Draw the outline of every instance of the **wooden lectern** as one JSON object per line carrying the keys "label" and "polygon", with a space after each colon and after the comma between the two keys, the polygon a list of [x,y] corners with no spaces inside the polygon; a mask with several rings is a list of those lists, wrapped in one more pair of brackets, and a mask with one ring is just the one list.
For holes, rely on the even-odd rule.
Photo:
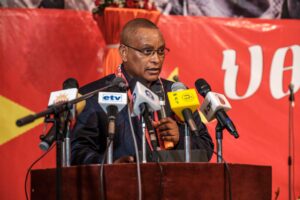
{"label": "wooden lectern", "polygon": [[[155,200],[158,199],[167,199],[174,200],[179,199],[186,200],[190,199],[217,200],[229,199],[228,180],[228,173],[224,164],[212,163],[147,163],[141,165],[142,187],[143,199]],[[230,172],[232,193],[232,199],[237,200],[271,200],[272,170],[270,166],[261,166],[237,164],[228,164]],[[86,166],[75,166],[62,169],[62,199],[73,200],[100,199],[100,165],[88,165]],[[116,199],[137,199],[137,181],[136,164],[114,164],[112,165],[105,165],[104,170],[105,194],[107,200]],[[51,200],[55,199],[55,169],[40,169],[31,171],[31,196],[32,200]]]}

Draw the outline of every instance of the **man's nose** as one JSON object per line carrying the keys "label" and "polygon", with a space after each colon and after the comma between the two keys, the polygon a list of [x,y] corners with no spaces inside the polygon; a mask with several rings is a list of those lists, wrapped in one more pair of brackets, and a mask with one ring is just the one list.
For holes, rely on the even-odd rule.
{"label": "man's nose", "polygon": [[159,55],[157,51],[154,51],[151,56],[150,58],[151,62],[158,63],[161,61],[161,57]]}

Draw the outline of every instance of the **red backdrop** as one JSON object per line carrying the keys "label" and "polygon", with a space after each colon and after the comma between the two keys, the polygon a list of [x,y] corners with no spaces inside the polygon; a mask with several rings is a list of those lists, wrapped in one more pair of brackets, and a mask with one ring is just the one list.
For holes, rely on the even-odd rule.
{"label": "red backdrop", "polygon": [[[213,18],[169,16],[161,16],[158,24],[164,34],[167,45],[171,50],[166,59],[162,76],[167,77],[178,69],[179,79],[190,87],[194,86],[194,81],[199,78],[205,78],[214,91],[226,94],[233,108],[229,113],[239,132],[240,138],[236,140],[228,133],[224,131],[224,158],[231,163],[243,163],[263,165],[273,165],[273,193],[280,187],[280,199],[287,199],[287,187],[288,126],[288,83],[293,82],[296,92],[296,104],[294,116],[295,144],[295,177],[299,176],[299,128],[300,111],[298,107],[300,82],[300,37],[300,22],[295,20],[224,19]],[[16,119],[15,112],[26,108],[35,113],[45,108],[48,101],[50,91],[59,90],[63,81],[70,76],[79,80],[81,86],[102,76],[101,65],[104,46],[104,42],[96,23],[88,12],[45,10],[0,10],[0,95],[1,121],[0,130],[1,134],[0,141],[1,172],[0,195],[1,199],[25,199],[24,190],[24,180],[26,171],[30,164],[42,153],[38,148],[39,136],[42,131],[42,125],[35,126],[29,130],[19,131],[12,122]],[[54,151],[40,162],[34,168],[54,167]],[[295,195],[300,196],[300,179],[295,178]],[[215,122],[208,124],[211,135],[215,137],[214,130]]]}

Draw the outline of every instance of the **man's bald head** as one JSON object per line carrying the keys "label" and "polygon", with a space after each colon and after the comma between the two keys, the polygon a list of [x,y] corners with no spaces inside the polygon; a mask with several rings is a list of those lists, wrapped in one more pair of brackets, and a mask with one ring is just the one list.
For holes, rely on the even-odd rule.
{"label": "man's bald head", "polygon": [[144,80],[149,84],[158,79],[161,71],[165,55],[165,42],[162,34],[156,25],[147,19],[139,18],[132,20],[125,25],[121,34],[121,39],[119,49],[119,51],[124,69],[130,77],[136,77],[140,78]]}
{"label": "man's bald head", "polygon": [[135,18],[127,23],[124,27],[121,33],[121,37],[120,42],[122,44],[129,44],[134,37],[135,34],[139,28],[144,28],[160,30],[158,28],[154,23],[149,20],[142,18]]}

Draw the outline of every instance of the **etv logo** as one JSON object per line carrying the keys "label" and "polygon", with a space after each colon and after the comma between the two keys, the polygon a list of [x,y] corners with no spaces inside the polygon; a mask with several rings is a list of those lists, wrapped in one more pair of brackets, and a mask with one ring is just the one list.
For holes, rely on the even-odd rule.
{"label": "etv logo", "polygon": [[122,96],[120,95],[105,95],[102,97],[103,101],[107,101],[120,102],[122,101]]}

